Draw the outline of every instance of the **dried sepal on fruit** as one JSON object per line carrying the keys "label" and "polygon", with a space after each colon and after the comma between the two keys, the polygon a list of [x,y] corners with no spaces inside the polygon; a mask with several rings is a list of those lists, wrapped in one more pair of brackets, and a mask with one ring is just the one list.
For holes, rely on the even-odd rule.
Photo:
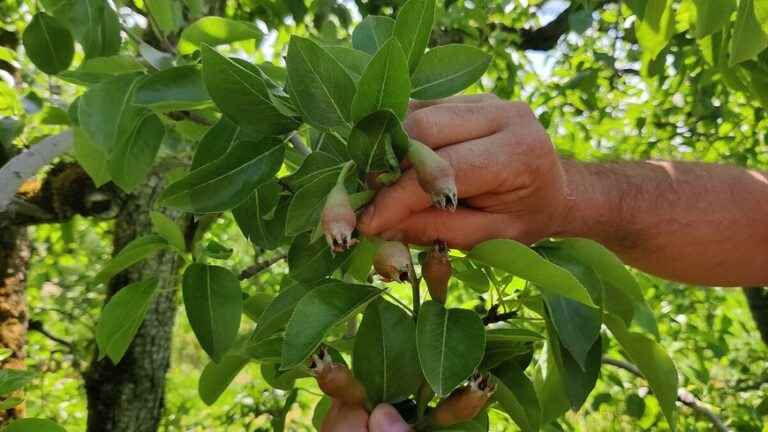
{"label": "dried sepal on fruit", "polygon": [[374,256],[373,263],[376,273],[386,281],[409,282],[414,281],[414,271],[410,252],[405,244],[395,241],[384,241],[379,248]]}
{"label": "dried sepal on fruit", "polygon": [[356,216],[354,210],[351,206],[349,196],[342,181],[339,181],[328,194],[321,218],[322,228],[327,242],[333,252],[342,252],[346,250],[358,241],[352,238],[352,234],[356,226]]}
{"label": "dried sepal on fruit", "polygon": [[450,163],[437,154],[436,152],[421,142],[411,139],[408,152],[408,158],[413,164],[416,170],[419,184],[423,190],[429,194],[434,205],[439,208],[447,209],[453,211],[457,205],[457,190],[454,171]]}
{"label": "dried sepal on fruit", "polygon": [[431,423],[436,426],[445,427],[472,420],[481,412],[496,389],[495,384],[491,382],[489,373],[476,373],[470,379],[468,384],[456,390],[445,399],[440,402],[437,406],[430,414]]}
{"label": "dried sepal on fruit", "polygon": [[353,374],[346,365],[339,363],[335,363],[327,350],[323,347],[318,350],[310,359],[309,368],[311,372],[315,377],[322,392],[328,396],[345,404],[357,406],[363,406],[366,399],[365,390],[361,383],[355,378]]}
{"label": "dried sepal on fruit", "polygon": [[447,244],[440,240],[436,240],[433,246],[427,253],[422,266],[422,276],[427,284],[431,298],[439,303],[444,304],[446,300],[449,280],[452,274],[452,270],[448,254]]}

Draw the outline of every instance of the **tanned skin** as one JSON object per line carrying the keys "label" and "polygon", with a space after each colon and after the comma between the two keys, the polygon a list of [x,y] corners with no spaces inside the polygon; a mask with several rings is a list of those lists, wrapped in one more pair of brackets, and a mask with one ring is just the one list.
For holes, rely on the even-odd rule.
{"label": "tanned skin", "polygon": [[[423,103],[413,103],[404,125],[410,136],[434,149],[454,167],[460,207],[453,213],[433,208],[429,196],[419,187],[414,170],[408,169],[396,183],[380,191],[359,219],[359,228],[365,235],[429,246],[437,239],[446,241],[451,248],[467,249],[487,239],[506,238],[532,244],[546,237],[585,237],[602,243],[633,267],[666,279],[703,286],[749,286],[768,285],[768,174],[727,165],[655,161],[624,163],[584,163],[562,159],[530,108],[521,102],[505,102],[492,95],[470,95]],[[334,432],[368,430],[372,432],[401,432],[408,428],[389,405],[377,407],[370,419],[350,411],[350,415],[359,419],[356,429],[327,429]],[[346,411],[337,409],[332,417],[346,418]],[[379,424],[382,413],[387,421]]]}

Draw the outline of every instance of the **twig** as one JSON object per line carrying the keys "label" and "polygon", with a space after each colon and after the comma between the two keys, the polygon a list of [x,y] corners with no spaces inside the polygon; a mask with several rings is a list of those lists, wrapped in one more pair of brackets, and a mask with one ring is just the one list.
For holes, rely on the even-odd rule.
{"label": "twig", "polygon": [[412,290],[413,310],[414,319],[416,319],[419,313],[421,300],[420,295],[420,284],[421,278],[413,277],[411,281]]}
{"label": "twig", "polygon": [[292,145],[297,152],[304,156],[308,156],[311,152],[311,151],[304,142],[298,135],[297,133],[292,133],[289,139]]}
{"label": "twig", "polygon": [[71,351],[74,352],[74,345],[70,342],[60,338],[47,331],[43,326],[42,321],[36,320],[30,320],[28,326],[28,330],[36,331],[44,336],[49,339],[62,345],[66,347]]}
{"label": "twig", "polygon": [[246,280],[251,278],[257,275],[261,272],[265,270],[274,264],[286,258],[286,255],[278,255],[264,261],[258,262],[242,271],[239,276],[239,280]]}
{"label": "twig", "polygon": [[4,212],[10,204],[19,187],[23,181],[35,175],[41,168],[60,155],[69,150],[73,142],[73,135],[71,129],[56,135],[47,137],[9,160],[5,165],[0,168],[0,212]]}
{"label": "twig", "polygon": [[[677,396],[677,400],[690,408],[694,411],[707,417],[719,432],[729,432],[731,431],[721,418],[701,402],[695,395],[684,389],[678,387]],[[633,364],[617,359],[603,357],[602,362],[625,370],[638,377],[645,378],[641,371]]]}

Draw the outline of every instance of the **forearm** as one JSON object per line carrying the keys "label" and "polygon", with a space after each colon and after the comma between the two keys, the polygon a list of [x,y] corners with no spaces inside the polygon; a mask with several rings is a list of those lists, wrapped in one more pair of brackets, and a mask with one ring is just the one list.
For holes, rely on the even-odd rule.
{"label": "forearm", "polygon": [[661,277],[694,284],[726,286],[768,285],[768,175],[732,166],[691,163],[653,162],[604,164],[591,164],[563,161],[568,185],[569,207],[559,235],[585,237],[598,241],[615,252],[629,265]]}

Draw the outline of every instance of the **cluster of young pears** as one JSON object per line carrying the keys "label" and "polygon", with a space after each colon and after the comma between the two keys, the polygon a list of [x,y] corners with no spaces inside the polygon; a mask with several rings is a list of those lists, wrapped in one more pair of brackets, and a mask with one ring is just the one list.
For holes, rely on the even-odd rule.
{"label": "cluster of young pears", "polygon": [[[411,138],[407,158],[417,174],[419,185],[430,197],[434,206],[449,211],[454,211],[458,203],[454,171],[451,165],[428,146]],[[465,385],[457,389],[430,411],[422,426],[435,427],[446,427],[472,420],[484,407],[495,390],[489,375],[479,373],[472,376]],[[346,365],[334,362],[326,349],[322,348],[311,357],[309,366],[324,394],[346,405],[364,407],[366,400],[365,389]],[[320,221],[327,241],[333,253],[345,251],[358,241],[352,237],[358,220],[343,181],[339,180],[327,197]],[[417,284],[416,276],[410,251],[404,243],[397,241],[382,241],[374,257],[373,264],[375,272],[384,280]],[[432,299],[442,304],[446,301],[448,286],[452,271],[448,253],[448,245],[438,239],[424,256],[421,263],[422,277],[425,281]],[[381,187],[377,181],[369,182],[375,190]]]}

